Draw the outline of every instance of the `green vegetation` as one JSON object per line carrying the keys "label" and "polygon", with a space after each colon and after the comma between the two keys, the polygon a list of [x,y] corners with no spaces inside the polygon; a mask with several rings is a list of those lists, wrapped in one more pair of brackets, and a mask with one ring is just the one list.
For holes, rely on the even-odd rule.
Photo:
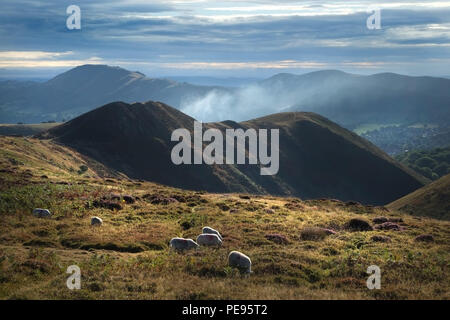
{"label": "green vegetation", "polygon": [[[331,299],[450,299],[450,222],[411,216],[381,207],[365,206],[358,203],[324,199],[303,201],[297,198],[230,194],[212,194],[182,190],[105,173],[104,168],[89,164],[86,174],[79,175],[73,169],[81,166],[84,160],[75,152],[47,141],[10,137],[0,139],[0,299]],[[195,239],[205,224],[219,229],[224,238],[223,248],[204,248],[184,253],[177,253],[169,249],[168,243],[172,237],[179,236]],[[369,221],[382,215],[388,218],[401,218],[402,230],[352,231],[345,227],[349,220],[356,218]],[[251,257],[253,274],[247,277],[227,266],[227,255],[232,250],[239,250]],[[366,286],[366,268],[374,263],[382,269],[382,290],[368,290]],[[81,290],[70,290],[66,288],[67,267],[74,264],[82,268]],[[48,219],[35,218],[30,212],[35,207],[48,208],[54,215]],[[119,204],[119,209],[95,206],[94,202],[104,199]],[[434,242],[415,242],[413,238],[422,234],[433,234]],[[104,222],[101,227],[90,227],[91,216],[100,216]],[[388,242],[372,241],[375,235],[390,237]],[[318,228],[333,229],[337,234],[324,235]],[[21,163],[11,164],[10,158],[16,159]],[[125,201],[125,195],[129,195],[134,201]]]}
{"label": "green vegetation", "polygon": [[82,165],[79,167],[78,174],[82,175],[81,174],[85,173],[88,169],[89,168],[85,165]]}
{"label": "green vegetation", "polygon": [[414,150],[403,153],[396,156],[395,159],[409,167],[417,172],[430,179],[436,180],[445,175],[450,173],[450,147],[445,148],[437,148],[430,150]]}

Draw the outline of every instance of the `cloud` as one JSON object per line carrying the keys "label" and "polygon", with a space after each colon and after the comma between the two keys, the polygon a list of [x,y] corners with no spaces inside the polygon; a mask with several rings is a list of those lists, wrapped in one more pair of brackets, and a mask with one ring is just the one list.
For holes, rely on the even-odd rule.
{"label": "cloud", "polygon": [[73,54],[73,52],[72,51],[64,52],[54,52],[34,51],[0,51],[0,59],[11,60],[17,60],[22,59],[29,60],[40,59],[57,58],[62,57]]}
{"label": "cloud", "polygon": [[[82,12],[82,31],[68,31],[65,26],[67,3],[57,0],[44,1],[30,0],[3,0],[0,15],[0,50],[14,52],[73,52],[71,57],[44,56],[35,58],[36,64],[28,63],[24,66],[63,65],[59,60],[88,61],[94,57],[100,57],[104,62],[125,61],[132,63],[146,65],[153,70],[176,69],[189,71],[204,70],[279,70],[297,70],[321,68],[330,65],[349,67],[382,67],[398,61],[409,60],[424,64],[425,60],[433,56],[441,57],[449,54],[450,2],[442,1],[380,1],[376,4],[382,9],[382,30],[366,30],[367,9],[372,1],[352,1],[338,2],[316,1],[271,1],[267,0],[249,1],[122,1],[114,0],[107,3],[93,0],[77,0]],[[3,65],[8,64],[3,57]]]}

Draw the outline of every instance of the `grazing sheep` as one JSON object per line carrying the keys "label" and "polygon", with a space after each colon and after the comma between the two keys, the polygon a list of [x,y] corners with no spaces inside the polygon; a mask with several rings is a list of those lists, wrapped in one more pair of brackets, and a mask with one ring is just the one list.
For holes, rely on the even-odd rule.
{"label": "grazing sheep", "polygon": [[172,238],[170,241],[170,247],[175,249],[178,250],[184,250],[195,249],[199,247],[199,246],[196,242],[191,239],[187,239],[176,237],[178,238]]}
{"label": "grazing sheep", "polygon": [[219,238],[222,242],[223,240],[223,239],[219,232],[219,231],[216,230],[210,227],[206,226],[204,228],[203,226],[202,233],[205,234],[216,234]]}
{"label": "grazing sheep", "polygon": [[222,245],[222,241],[217,234],[212,234],[202,233],[204,234],[200,234],[197,238],[197,242],[199,245],[208,246],[220,246]]}
{"label": "grazing sheep", "polygon": [[33,211],[33,215],[40,218],[50,217],[52,215],[50,211],[47,209],[35,208]]}
{"label": "grazing sheep", "polygon": [[102,225],[103,222],[101,218],[99,217],[95,216],[91,218],[91,225],[93,226],[97,226],[98,224],[98,226]]}
{"label": "grazing sheep", "polygon": [[249,257],[242,253],[237,251],[231,251],[228,257],[228,262],[230,267],[235,267],[246,273],[251,273],[251,261]]}

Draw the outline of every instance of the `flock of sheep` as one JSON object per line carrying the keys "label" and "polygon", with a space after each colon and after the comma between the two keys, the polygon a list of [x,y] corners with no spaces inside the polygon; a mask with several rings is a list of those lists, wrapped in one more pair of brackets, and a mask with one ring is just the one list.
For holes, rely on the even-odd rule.
{"label": "flock of sheep", "polygon": [[[197,241],[177,237],[170,239],[170,247],[176,250],[180,251],[199,248],[199,246],[221,246],[223,241],[222,237],[218,231],[210,227],[205,226],[202,230],[202,234],[197,237]],[[249,257],[242,253],[237,251],[231,251],[228,257],[228,266],[237,268],[247,273],[251,273],[251,261]],[[51,212],[46,209],[37,208],[32,211],[34,216],[43,218],[51,216]],[[99,226],[103,224],[103,220],[99,217],[95,216],[91,218],[91,226]]]}
{"label": "flock of sheep", "polygon": [[[177,237],[171,239],[170,243],[170,247],[180,251],[183,250],[196,249],[200,246],[222,246],[223,239],[219,232],[211,227],[206,226],[202,228],[202,233],[197,237],[197,241],[190,239],[181,238]],[[239,269],[247,273],[251,273],[251,261],[249,257],[242,253],[237,251],[232,251],[228,256],[228,263],[230,267],[234,267]]]}

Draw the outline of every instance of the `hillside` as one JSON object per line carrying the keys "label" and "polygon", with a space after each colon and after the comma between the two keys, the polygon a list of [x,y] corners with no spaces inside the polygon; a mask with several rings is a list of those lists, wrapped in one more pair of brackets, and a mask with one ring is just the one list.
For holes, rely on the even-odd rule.
{"label": "hillside", "polygon": [[[302,299],[450,299],[448,260],[450,249],[449,222],[417,217],[379,207],[367,206],[335,200],[301,200],[296,198],[234,194],[214,194],[182,190],[120,176],[111,177],[114,172],[104,173],[89,160],[74,151],[52,141],[15,137],[0,137],[0,193],[0,299]],[[172,237],[179,236],[195,239],[205,224],[219,229],[225,239],[222,248],[205,248],[185,253],[177,253],[169,249],[168,242]],[[396,222],[399,230],[356,231],[346,227],[352,218],[362,219],[377,227],[373,219],[381,216]],[[251,257],[253,273],[249,276],[240,275],[238,271],[227,266],[227,255],[232,250],[239,250]],[[367,267],[375,264],[382,269],[381,290],[367,290]],[[67,290],[67,268],[72,264],[81,268],[81,290]],[[50,219],[35,218],[31,212],[36,207],[47,208],[54,214]],[[89,226],[92,215],[103,218],[103,225],[97,228]],[[434,240],[430,242],[420,242],[414,239],[422,234],[431,234]],[[333,229],[337,234],[328,235],[318,228]],[[84,164],[90,168],[80,173],[75,170]]]}
{"label": "hillside", "polygon": [[450,175],[448,174],[437,180],[393,202],[388,205],[389,208],[413,214],[441,219],[450,220]]}
{"label": "hillside", "polygon": [[312,113],[282,113],[240,123],[229,121],[205,124],[204,128],[216,128],[222,131],[232,128],[250,129],[280,128],[280,170],[276,176],[261,176],[259,165],[173,165],[170,156],[172,148],[176,143],[170,141],[171,132],[177,128],[187,128],[192,132],[194,119],[162,103],[154,102],[128,104],[119,102],[109,104],[94,110],[39,135],[43,139],[51,139],[74,149],[117,171],[122,172],[131,178],[147,180],[181,188],[214,192],[245,192],[263,194],[292,195],[307,199],[329,197],[336,198],[344,201],[353,200],[376,205],[388,203],[422,186],[426,179],[401,166],[376,147],[351,132],[320,116]]}

